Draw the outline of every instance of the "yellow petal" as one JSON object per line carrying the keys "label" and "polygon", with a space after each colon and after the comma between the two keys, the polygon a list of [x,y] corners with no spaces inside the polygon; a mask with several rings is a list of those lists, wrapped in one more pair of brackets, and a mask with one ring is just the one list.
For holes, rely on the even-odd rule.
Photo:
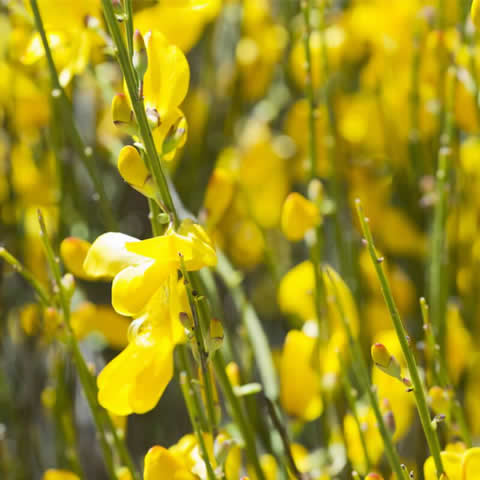
{"label": "yellow petal", "polygon": [[189,472],[179,458],[168,450],[160,446],[155,446],[150,449],[145,457],[144,480],[156,480],[160,479],[185,480],[196,478]]}
{"label": "yellow petal", "polygon": [[170,273],[175,270],[175,264],[168,265],[150,260],[139,265],[126,267],[115,276],[112,285],[112,305],[116,312],[122,315],[131,316],[136,316],[144,309],[152,296],[159,287],[167,278]]}
{"label": "yellow petal", "polygon": [[156,108],[160,116],[160,122],[162,121],[162,117],[180,105],[184,99],[188,90],[190,74],[188,63],[182,51],[177,47],[173,45],[169,45],[165,37],[159,32],[153,32],[149,35],[145,35],[148,57],[148,68],[144,78],[144,94],[146,107]]}
{"label": "yellow petal", "polygon": [[42,480],[79,480],[79,477],[75,474],[69,471],[64,470],[50,469],[43,474]]}
{"label": "yellow petal", "polygon": [[88,252],[83,265],[85,271],[91,278],[112,278],[123,269],[131,265],[138,265],[147,260],[126,249],[126,244],[130,244],[134,242],[140,242],[135,238],[121,233],[109,232],[98,237],[94,242]]}
{"label": "yellow petal", "polygon": [[129,344],[127,348],[110,362],[102,371],[97,378],[99,403],[105,408],[116,415],[128,415],[132,413],[144,413],[154,408],[173,375],[173,362],[172,353],[173,345],[164,339],[159,339],[150,331],[139,335]]}
{"label": "yellow petal", "polygon": [[[463,456],[461,468],[461,480],[480,480],[480,447],[475,447],[467,450]],[[455,480],[455,479],[449,476],[449,480]]]}
{"label": "yellow petal", "polygon": [[283,205],[281,221],[282,231],[289,240],[294,241],[298,241],[302,239],[307,231],[313,228],[319,220],[319,209],[314,203],[308,200],[299,193],[294,192],[289,194]]}
{"label": "yellow petal", "polygon": [[311,366],[312,362],[312,356],[315,343],[315,339],[307,336],[303,332],[296,330],[292,330],[287,335],[282,354],[280,368],[281,392],[280,398],[282,405],[289,414],[294,415],[308,421],[314,419],[320,415],[323,409],[323,403],[320,395],[319,382],[317,375]]}
{"label": "yellow petal", "polygon": [[79,238],[69,237],[62,241],[60,248],[60,253],[63,261],[67,269],[75,276],[79,278],[88,280],[90,277],[83,268],[83,264],[91,244],[88,242]]}
{"label": "yellow petal", "polygon": [[315,282],[313,264],[309,261],[304,261],[293,268],[283,277],[280,283],[278,294],[278,300],[280,308],[284,313],[298,315],[304,321],[316,318],[313,294],[314,294]]}
{"label": "yellow petal", "polygon": [[[441,457],[444,468],[449,480],[460,480],[461,478],[461,469],[462,455],[457,453],[451,452],[441,452]],[[424,465],[424,474],[425,480],[437,480],[435,465],[433,458],[429,457],[426,461]],[[469,480],[467,479],[462,479],[463,480]]]}

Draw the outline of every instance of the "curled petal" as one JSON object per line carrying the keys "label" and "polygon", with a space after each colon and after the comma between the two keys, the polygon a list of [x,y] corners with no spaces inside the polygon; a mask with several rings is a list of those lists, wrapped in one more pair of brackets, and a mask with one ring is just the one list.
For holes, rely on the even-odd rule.
{"label": "curled petal", "polygon": [[135,254],[126,249],[126,243],[139,242],[136,238],[121,233],[109,232],[98,237],[92,245],[88,252],[83,265],[84,270],[91,278],[104,278],[111,279],[124,268],[131,265],[138,265],[147,260]]}

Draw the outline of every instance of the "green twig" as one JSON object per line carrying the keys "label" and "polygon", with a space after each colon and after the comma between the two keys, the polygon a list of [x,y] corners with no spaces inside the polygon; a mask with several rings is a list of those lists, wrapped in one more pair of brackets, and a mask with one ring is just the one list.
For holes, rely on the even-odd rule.
{"label": "green twig", "polygon": [[358,216],[369,253],[381,285],[381,289],[400,344],[407,364],[413,386],[417,407],[421,422],[432,457],[433,457],[438,479],[444,472],[444,470],[440,454],[440,444],[436,433],[432,425],[425,394],[424,388],[416,362],[415,358],[410,348],[408,336],[395,303],[387,278],[382,265],[382,259],[378,258],[370,229],[368,225],[368,220],[365,216],[359,199],[356,199],[356,207]]}
{"label": "green twig", "polygon": [[47,306],[51,305],[51,301],[48,294],[44,288],[31,272],[21,264],[19,260],[9,253],[4,247],[0,247],[0,257],[2,258],[17,272],[31,285],[38,297],[43,306]]}
{"label": "green twig", "polygon": [[188,381],[186,372],[182,371],[180,374],[180,384],[192,425],[196,434],[202,456],[206,466],[207,474],[209,480],[216,480],[216,477],[212,467],[201,428],[198,419],[198,409],[193,399],[194,395]]}
{"label": "green twig", "polygon": [[104,189],[103,183],[98,174],[92,154],[92,149],[85,144],[74,122],[72,105],[60,83],[57,71],[55,66],[40,12],[38,7],[37,0],[30,0],[30,4],[33,12],[35,24],[41,39],[45,53],[52,86],[52,97],[58,104],[62,119],[62,123],[70,139],[75,150],[86,169],[93,183],[104,219],[109,230],[116,230],[116,222],[113,215],[112,210]]}

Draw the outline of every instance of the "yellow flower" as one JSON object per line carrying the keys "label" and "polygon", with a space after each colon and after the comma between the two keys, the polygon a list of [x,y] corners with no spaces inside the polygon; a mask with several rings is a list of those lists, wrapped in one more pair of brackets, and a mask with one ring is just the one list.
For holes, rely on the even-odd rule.
{"label": "yellow flower", "polygon": [[112,347],[118,349],[124,348],[128,342],[128,330],[130,323],[129,319],[116,313],[109,305],[95,305],[89,302],[84,302],[72,312],[71,319],[71,324],[76,336],[80,340],[84,338],[92,332],[98,332],[103,336],[107,344]]}
{"label": "yellow flower", "polygon": [[[157,151],[162,152],[166,138],[178,130],[180,122],[185,123],[183,112],[178,108],[183,101],[187,93],[190,79],[190,72],[187,60],[183,52],[176,46],[168,43],[167,39],[159,32],[149,32],[145,37],[148,59],[148,67],[144,77],[143,93],[146,112],[153,126],[153,135]],[[163,157],[167,160],[174,159],[175,149]],[[177,147],[181,147],[185,143],[186,135],[182,135]]]}
{"label": "yellow flower", "polygon": [[281,223],[283,232],[288,239],[292,241],[298,241],[302,239],[307,231],[315,227],[319,220],[320,214],[318,207],[312,202],[308,200],[299,193],[293,192],[288,195],[283,205],[282,212]]}
{"label": "yellow flower", "polygon": [[281,387],[280,400],[282,405],[286,412],[303,420],[308,421],[315,419],[320,415],[323,409],[323,404],[320,392],[320,382],[316,373],[312,367],[314,347],[316,342],[315,338],[309,337],[302,332],[297,330],[292,330],[287,334],[282,353],[280,365],[280,373]]}
{"label": "yellow flower", "polygon": [[88,242],[79,238],[73,237],[68,237],[61,242],[60,249],[60,254],[65,267],[76,277],[87,280],[90,279],[89,275],[84,271],[83,264],[91,244]]}
{"label": "yellow flower", "polygon": [[171,227],[165,235],[142,241],[123,234],[110,232],[102,235],[93,243],[84,261],[84,269],[90,277],[113,279],[112,290],[112,305],[119,314],[136,317],[130,329],[130,341],[126,349],[106,366],[97,379],[99,403],[110,411],[119,415],[146,412],[154,407],[171,379],[173,372],[173,349],[177,343],[184,341],[184,330],[179,318],[181,312],[190,314],[183,281],[177,279],[182,255],[186,270],[197,270],[205,266],[213,266],[216,262],[216,254],[207,235],[201,227],[186,219],[176,233]]}
{"label": "yellow flower", "polygon": [[152,29],[160,31],[167,38],[170,43],[177,45],[185,52],[188,52],[201,36],[204,28],[209,21],[213,20],[220,10],[222,0],[178,0],[174,2],[167,0],[162,0],[152,7],[144,9],[135,14],[134,21],[135,26],[144,33]]}
{"label": "yellow flower", "polygon": [[42,478],[42,480],[79,480],[79,479],[78,475],[66,470],[49,469],[44,474]]}
{"label": "yellow flower", "polygon": [[162,478],[176,480],[195,480],[196,477],[188,470],[185,464],[178,456],[161,446],[155,446],[150,449],[145,457],[144,480],[156,480]]}
{"label": "yellow flower", "polygon": [[[359,419],[366,442],[369,458],[373,465],[377,464],[384,450],[382,438],[378,430],[375,416],[371,408],[358,408]],[[354,418],[351,414],[347,414],[344,418],[344,433],[348,456],[354,468],[360,472],[366,473],[366,469],[365,458],[359,431],[357,424]]]}
{"label": "yellow flower", "polygon": [[[476,447],[463,451],[465,452],[451,451],[445,451],[441,452],[442,463],[449,480],[476,480],[480,479],[480,447]],[[435,465],[432,457],[429,457],[424,464],[424,472],[425,480],[433,480],[437,478],[436,474]]]}

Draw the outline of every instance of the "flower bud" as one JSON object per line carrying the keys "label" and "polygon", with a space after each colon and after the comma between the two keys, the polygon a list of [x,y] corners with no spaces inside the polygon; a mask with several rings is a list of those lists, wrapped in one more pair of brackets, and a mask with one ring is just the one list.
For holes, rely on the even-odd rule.
{"label": "flower bud", "polygon": [[132,109],[125,94],[121,93],[117,93],[113,98],[111,108],[113,123],[127,133],[135,133],[136,126]]}
{"label": "flower bud", "polygon": [[122,0],[112,0],[112,5],[115,16],[118,22],[123,22],[126,18],[125,11]]}
{"label": "flower bud", "polygon": [[140,82],[143,81],[143,77],[148,67],[148,58],[147,51],[144,39],[140,31],[138,29],[134,31],[133,40],[133,55],[132,62],[138,78]]}
{"label": "flower bud", "polygon": [[283,205],[281,219],[282,230],[285,236],[291,241],[298,241],[302,239],[307,231],[314,227],[319,222],[320,216],[318,207],[313,203],[298,193],[295,192],[288,195]]}
{"label": "flower bud", "polygon": [[226,369],[226,373],[232,386],[239,386],[240,384],[240,373],[238,365],[235,362],[231,362],[227,364]]}
{"label": "flower bud", "polygon": [[371,348],[371,355],[375,365],[385,373],[395,378],[402,380],[401,373],[401,368],[399,364],[393,355],[391,355],[387,348],[383,344],[379,343],[375,343]]}
{"label": "flower bud", "polygon": [[122,148],[119,155],[117,166],[122,178],[132,187],[147,197],[153,198],[155,194],[155,187],[151,176],[140,154],[136,148],[130,145]]}
{"label": "flower bud", "polygon": [[83,264],[91,244],[88,242],[79,238],[73,237],[68,237],[63,240],[60,246],[60,254],[64,264],[68,270],[70,272],[75,276],[81,279],[88,279],[90,278],[83,268]]}

